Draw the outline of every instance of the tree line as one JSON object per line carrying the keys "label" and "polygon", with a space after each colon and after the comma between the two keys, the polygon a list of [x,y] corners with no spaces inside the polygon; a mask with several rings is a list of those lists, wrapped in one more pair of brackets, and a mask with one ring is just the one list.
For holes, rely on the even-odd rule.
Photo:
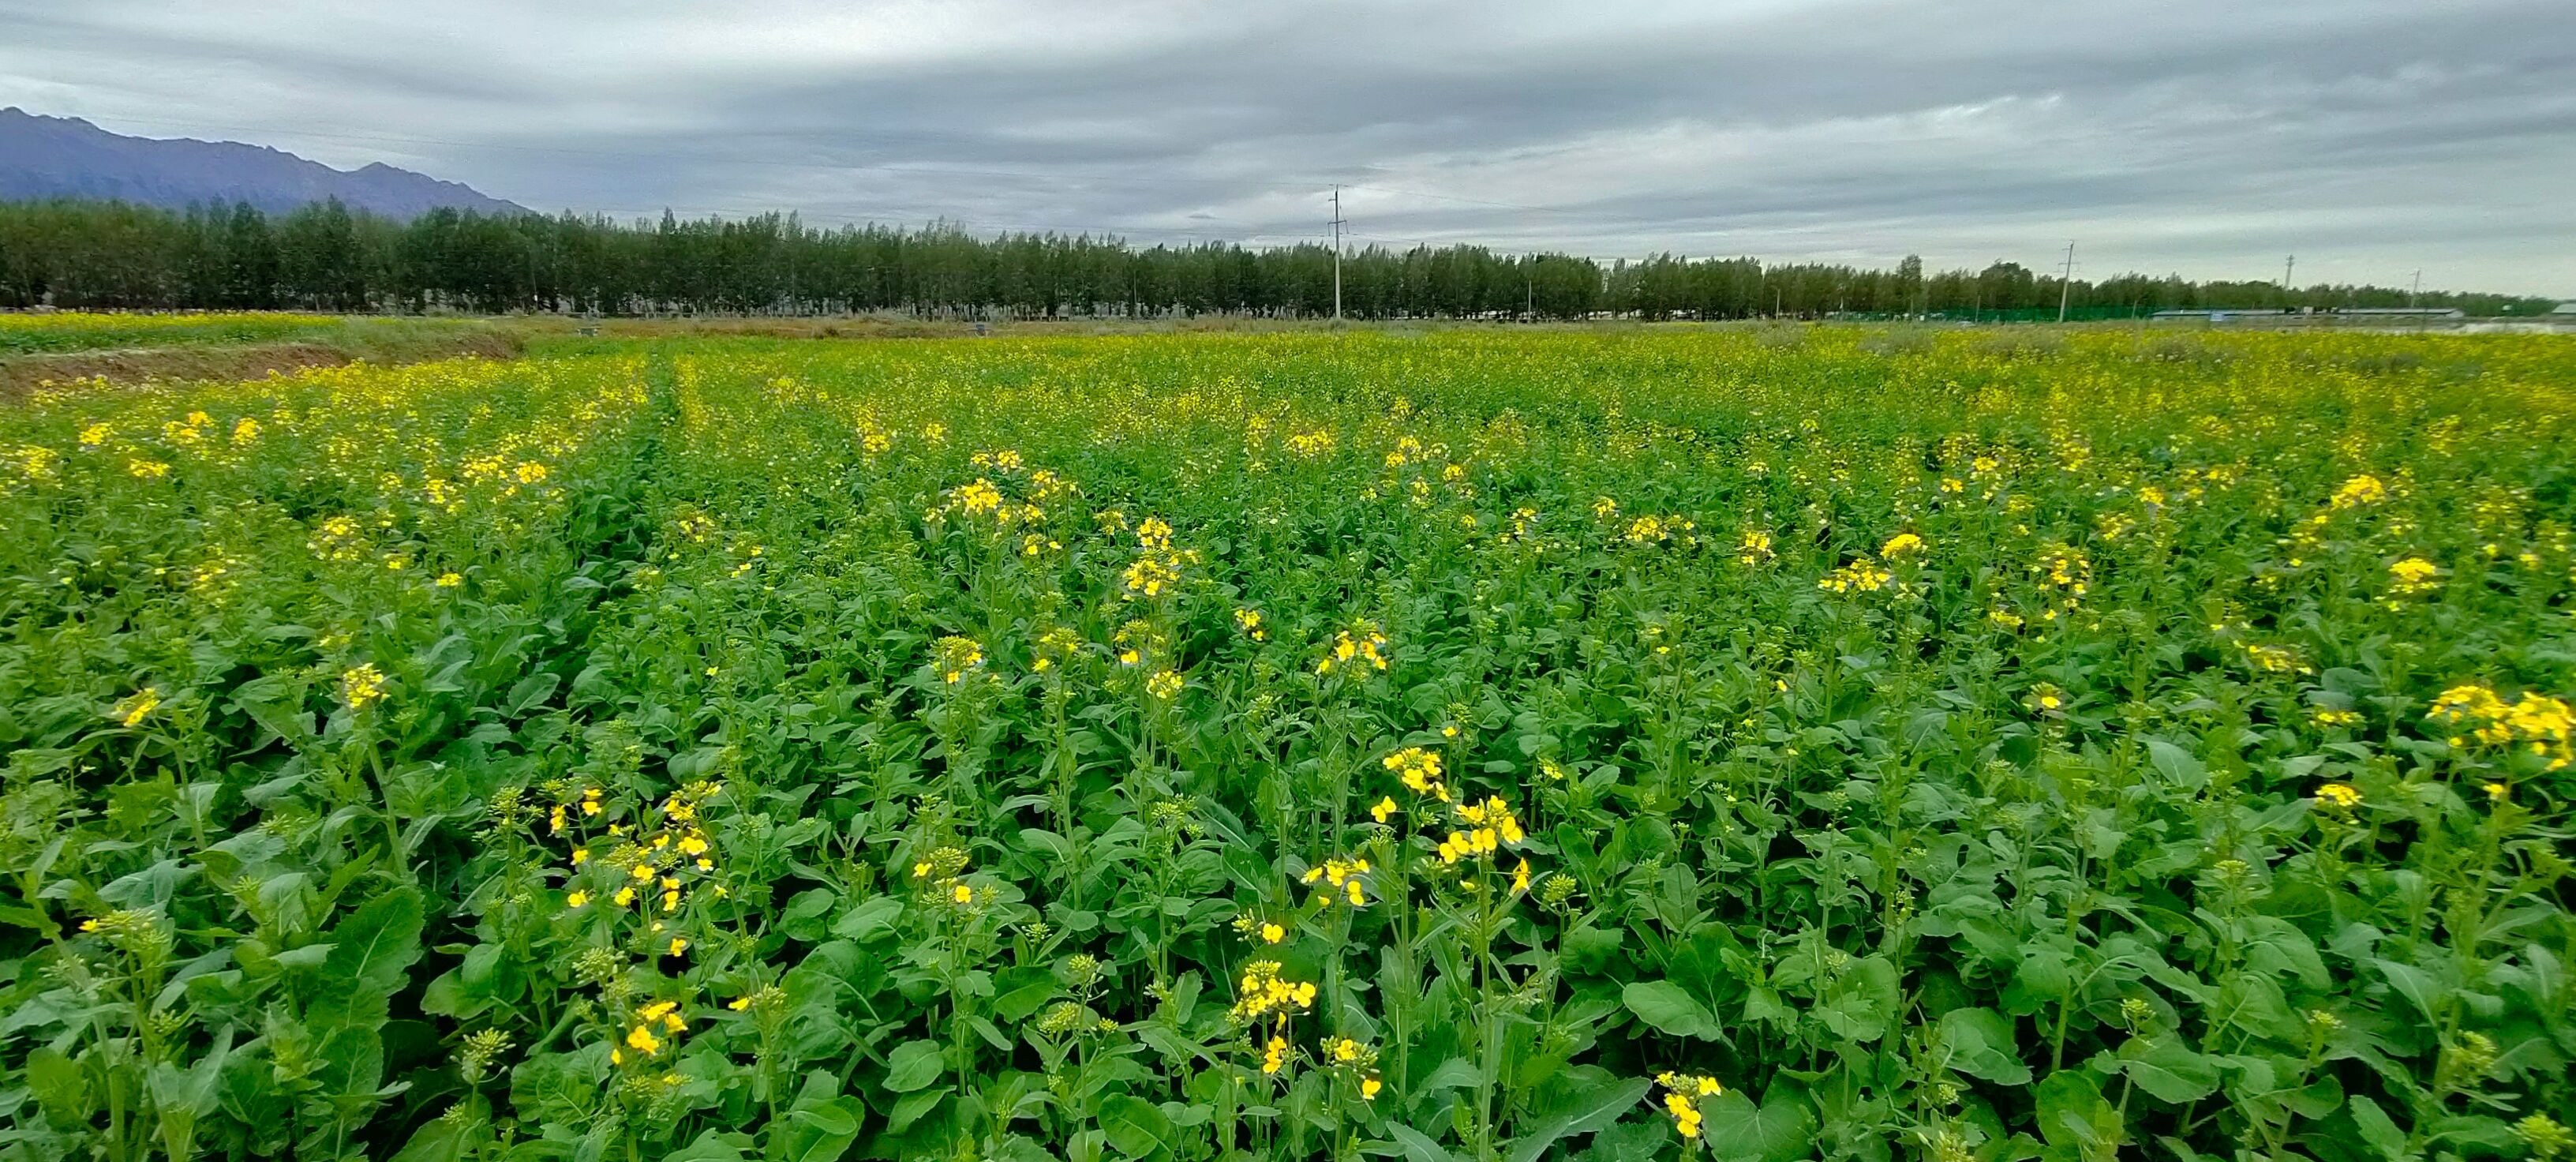
{"label": "tree line", "polygon": [[[949,224],[815,228],[788,214],[617,222],[603,216],[474,213],[442,208],[403,222],[321,201],[275,217],[245,203],[171,210],[115,201],[0,202],[0,308],[281,309],[356,312],[829,314],[898,310],[938,317],[1160,317],[1214,313],[1320,318],[1334,311],[1334,252],[1320,243],[1258,248],[1223,242],[1144,246],[1110,236],[1016,233],[982,237]],[[1606,313],[1653,319],[1918,314],[1948,317],[2055,317],[2061,280],[2011,262],[1928,273],[1913,255],[1891,269],[1667,255],[1609,261],[1558,253],[1510,254],[1475,245],[1348,250],[1341,261],[1341,310],[1351,317],[1587,318]],[[2550,299],[2367,286],[2216,282],[2127,274],[2063,287],[2074,318],[2128,317],[2165,310],[2453,306],[2473,315],[2540,314]]]}

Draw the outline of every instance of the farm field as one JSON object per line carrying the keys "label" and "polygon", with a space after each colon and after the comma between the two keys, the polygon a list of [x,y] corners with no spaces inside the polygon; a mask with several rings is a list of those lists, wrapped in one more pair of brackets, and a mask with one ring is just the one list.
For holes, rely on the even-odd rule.
{"label": "farm field", "polygon": [[66,311],[0,315],[0,407],[31,390],[83,381],[137,382],[145,380],[243,380],[310,367],[356,362],[399,363],[474,354],[488,357],[517,354],[526,329],[470,319],[330,316],[278,312],[133,314]]}
{"label": "farm field", "polygon": [[344,321],[333,316],[286,313],[229,313],[199,312],[156,314],[60,312],[14,315],[0,320],[0,352],[13,354],[204,343],[233,343],[308,337],[344,326]]}
{"label": "farm field", "polygon": [[2319,1158],[2576,1157],[2569,795],[2576,787],[2576,345],[2550,337],[1650,328],[902,340],[553,338],[527,358],[325,368],[250,382],[39,389],[0,416],[0,1157],[1271,1159]]}

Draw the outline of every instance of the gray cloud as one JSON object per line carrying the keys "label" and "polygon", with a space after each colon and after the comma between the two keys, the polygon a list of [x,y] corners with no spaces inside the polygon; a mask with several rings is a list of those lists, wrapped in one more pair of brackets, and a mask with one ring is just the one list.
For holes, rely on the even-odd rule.
{"label": "gray cloud", "polygon": [[1278,243],[1319,237],[1334,182],[1363,243],[1474,241],[1613,256],[1654,251],[1885,263],[1912,249],[1938,267],[2008,258],[2043,266],[2074,237],[2082,272],[2269,278],[2296,251],[2302,280],[2399,282],[2420,266],[2429,285],[2575,293],[2576,43],[2553,0],[2013,5],[1984,0],[1555,5],[1477,3],[1244,5],[963,0],[713,6],[665,0],[544,5],[465,0],[435,9],[308,0],[287,3],[0,0],[0,103],[87,117],[120,132],[255,140],[343,166],[386,159],[529,205],[633,215],[799,209],[811,222],[956,220],[974,228],[1117,232],[1142,242],[1228,239]]}

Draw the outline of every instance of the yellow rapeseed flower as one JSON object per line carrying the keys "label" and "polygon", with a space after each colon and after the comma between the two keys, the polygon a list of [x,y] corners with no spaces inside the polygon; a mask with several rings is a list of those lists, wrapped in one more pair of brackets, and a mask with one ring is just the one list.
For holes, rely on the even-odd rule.
{"label": "yellow rapeseed flower", "polygon": [[2389,568],[2393,592],[2402,595],[2414,595],[2428,592],[2439,587],[2440,568],[2422,557],[2408,557],[2391,564]]}
{"label": "yellow rapeseed flower", "polygon": [[1389,755],[1382,761],[1385,769],[1397,773],[1402,783],[1416,794],[1447,802],[1448,790],[1441,781],[1442,765],[1438,754],[1418,747],[1406,747]]}
{"label": "yellow rapeseed flower", "polygon": [[2330,506],[2337,509],[2350,508],[2383,500],[2387,494],[2386,486],[2375,476],[2365,474],[2352,477],[2339,487],[2329,500]]}
{"label": "yellow rapeseed flower", "polygon": [[341,677],[341,693],[343,701],[354,710],[363,709],[385,698],[386,676],[371,663],[363,663],[344,671]]}
{"label": "yellow rapeseed flower", "polygon": [[111,713],[126,727],[136,727],[162,703],[157,689],[147,687],[119,702]]}

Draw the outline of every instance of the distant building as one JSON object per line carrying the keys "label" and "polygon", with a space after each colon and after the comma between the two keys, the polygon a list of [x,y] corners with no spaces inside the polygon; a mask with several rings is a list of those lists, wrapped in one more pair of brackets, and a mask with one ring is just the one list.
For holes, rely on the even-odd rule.
{"label": "distant building", "polygon": [[2565,325],[2576,325],[2576,301],[2560,302],[2546,317],[2550,322]]}
{"label": "distant building", "polygon": [[2154,320],[2180,321],[2187,320],[2204,320],[2212,322],[2222,322],[2244,318],[2276,318],[2292,313],[2281,309],[2221,309],[2172,309],[2155,312],[2150,318]]}
{"label": "distant building", "polygon": [[2465,320],[2465,312],[2456,308],[2428,307],[2351,307],[2320,310],[2313,308],[2206,309],[2157,311],[2151,318],[2160,321],[2205,321],[2219,324],[2234,323],[2253,326],[2331,326],[2341,324],[2444,324]]}
{"label": "distant building", "polygon": [[2466,317],[2462,310],[2455,308],[2387,307],[2356,307],[2334,309],[2330,313],[2340,316],[2370,318],[2417,319],[2425,320],[2460,319]]}

